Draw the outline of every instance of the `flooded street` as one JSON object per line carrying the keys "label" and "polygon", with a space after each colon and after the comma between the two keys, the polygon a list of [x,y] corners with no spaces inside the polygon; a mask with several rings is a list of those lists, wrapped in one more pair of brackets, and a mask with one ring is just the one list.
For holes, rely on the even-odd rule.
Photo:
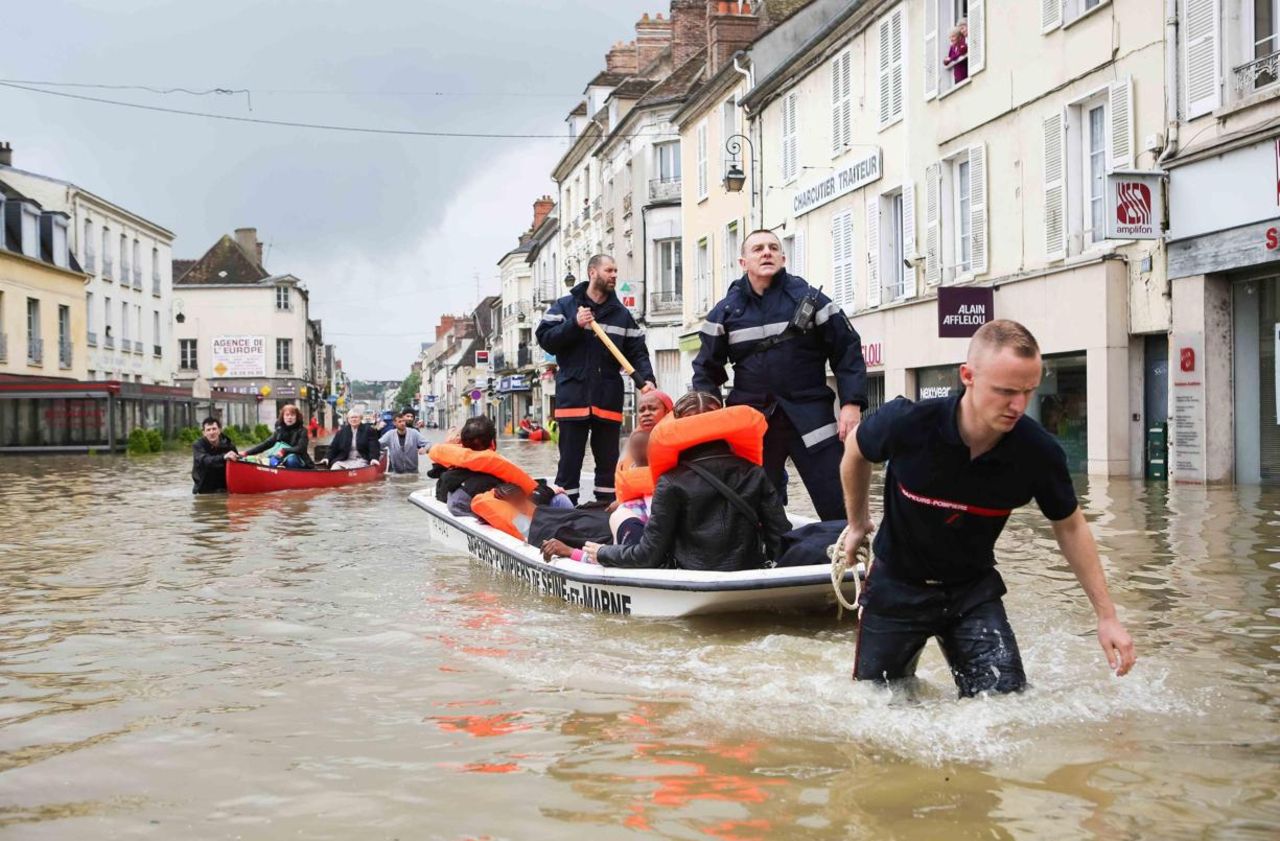
{"label": "flooded street", "polygon": [[[925,652],[920,697],[910,704],[849,681],[855,628],[849,618],[745,616],[662,622],[595,615],[528,592],[461,556],[426,543],[425,515],[405,501],[426,476],[336,490],[249,497],[191,497],[186,454],[144,458],[8,458],[0,462],[0,505],[6,526],[0,558],[0,832],[4,838],[373,839],[762,838],[1276,838],[1280,833],[1280,659],[1280,489],[1167,487],[1128,480],[1077,480],[1100,543],[1115,598],[1138,646],[1139,664],[1127,679],[1111,677],[1093,637],[1092,613],[1035,506],[1014,515],[998,553],[1032,689],[1020,697],[959,701],[936,645]],[[551,472],[551,446],[509,443],[504,450],[540,473]]]}

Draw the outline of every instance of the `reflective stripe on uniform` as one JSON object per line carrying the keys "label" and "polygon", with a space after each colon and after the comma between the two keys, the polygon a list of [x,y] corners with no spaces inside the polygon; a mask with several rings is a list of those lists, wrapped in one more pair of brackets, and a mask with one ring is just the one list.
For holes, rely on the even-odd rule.
{"label": "reflective stripe on uniform", "polygon": [[643,331],[637,328],[629,328],[613,325],[600,323],[601,328],[607,333],[619,336],[626,337],[643,336]]}
{"label": "reflective stripe on uniform", "polygon": [[542,321],[549,322],[561,322],[565,320],[565,316],[562,314],[548,312],[543,316]]}
{"label": "reflective stripe on uniform", "polygon": [[725,331],[724,325],[720,323],[710,321],[706,321],[701,328],[701,332],[710,336],[716,336],[723,335]]}
{"label": "reflective stripe on uniform", "polygon": [[589,413],[606,420],[615,421],[621,423],[624,419],[622,413],[608,410],[598,407],[592,406]]}
{"label": "reflective stripe on uniform", "polygon": [[830,302],[825,306],[818,310],[815,316],[815,324],[822,325],[833,316],[840,312],[840,308],[835,302]]}
{"label": "reflective stripe on uniform", "polygon": [[733,330],[728,333],[728,340],[730,344],[760,340],[782,333],[788,327],[789,321],[783,321],[760,326]]}
{"label": "reflective stripe on uniform", "polygon": [[595,486],[594,490],[598,493],[607,493],[611,494],[615,493],[615,488],[609,487]]}
{"label": "reflective stripe on uniform", "polygon": [[813,430],[802,436],[802,441],[807,448],[811,448],[819,443],[838,434],[838,425],[835,423],[831,423]]}
{"label": "reflective stripe on uniform", "polygon": [[572,419],[585,418],[590,415],[591,410],[586,407],[580,407],[578,408],[557,408],[555,411],[555,416],[557,419],[561,418]]}

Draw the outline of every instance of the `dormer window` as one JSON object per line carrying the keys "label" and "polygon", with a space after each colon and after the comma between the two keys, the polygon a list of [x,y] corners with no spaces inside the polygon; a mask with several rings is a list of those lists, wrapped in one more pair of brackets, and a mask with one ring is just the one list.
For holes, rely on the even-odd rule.
{"label": "dormer window", "polygon": [[68,218],[60,213],[48,213],[44,215],[48,220],[53,263],[57,266],[63,268],[70,268],[68,232]]}
{"label": "dormer window", "polygon": [[34,204],[27,202],[19,202],[18,211],[21,215],[21,252],[26,256],[36,259],[40,258],[39,229],[40,211]]}
{"label": "dormer window", "polygon": [[291,300],[291,289],[287,286],[276,286],[276,311],[289,311],[292,309]]}

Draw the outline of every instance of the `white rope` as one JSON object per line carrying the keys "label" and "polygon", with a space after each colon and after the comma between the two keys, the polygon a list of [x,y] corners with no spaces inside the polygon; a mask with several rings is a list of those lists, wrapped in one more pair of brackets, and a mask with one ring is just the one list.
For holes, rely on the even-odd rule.
{"label": "white rope", "polygon": [[870,544],[865,538],[855,551],[855,560],[853,580],[854,594],[852,603],[845,598],[842,587],[846,573],[849,569],[845,551],[845,543],[848,536],[848,526],[842,531],[834,544],[828,547],[827,553],[832,562],[831,573],[832,584],[838,604],[838,620],[846,608],[856,614],[859,609],[857,604],[861,593],[863,577],[869,568],[870,560]]}

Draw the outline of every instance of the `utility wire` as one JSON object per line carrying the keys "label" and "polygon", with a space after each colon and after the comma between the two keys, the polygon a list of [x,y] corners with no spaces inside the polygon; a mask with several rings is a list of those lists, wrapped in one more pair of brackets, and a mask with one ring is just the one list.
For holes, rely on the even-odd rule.
{"label": "utility wire", "polygon": [[[140,110],[236,122],[328,131],[399,136],[482,139],[546,139],[573,140],[577,139],[563,134],[450,132],[352,126],[254,118],[193,111],[121,101],[59,91],[49,90],[8,82],[0,81],[0,86],[20,90],[69,99],[92,102]],[[672,133],[639,132],[624,136],[678,137]]]}
{"label": "utility wire", "polygon": [[66,82],[59,82],[44,80],[0,79],[0,83],[56,87],[119,90],[134,90],[162,95],[179,93],[197,96],[236,94],[243,93],[302,95],[446,97],[527,97],[572,99],[582,94],[503,91],[440,91],[333,89],[281,88],[241,88],[235,89],[220,87],[205,89],[192,89],[184,87],[165,87],[144,85]]}

